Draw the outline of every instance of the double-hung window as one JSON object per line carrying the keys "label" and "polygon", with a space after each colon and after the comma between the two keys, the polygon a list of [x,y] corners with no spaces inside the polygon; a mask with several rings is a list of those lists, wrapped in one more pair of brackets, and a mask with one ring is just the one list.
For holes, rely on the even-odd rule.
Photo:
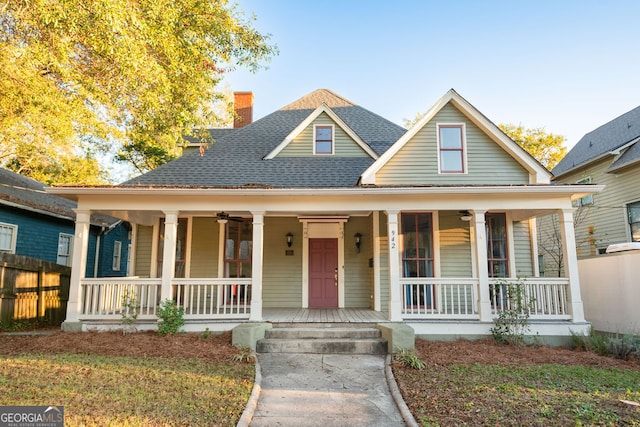
{"label": "double-hung window", "polygon": [[120,271],[121,265],[121,255],[122,245],[121,241],[114,241],[113,253],[112,268],[113,271]]}
{"label": "double-hung window", "polygon": [[334,150],[334,129],[333,125],[314,125],[314,154],[333,154]]}
{"label": "double-hung window", "polygon": [[0,223],[0,252],[15,253],[16,245],[16,240],[18,227],[16,225],[4,223]]}
{"label": "double-hung window", "polygon": [[[404,278],[421,278],[434,276],[433,223],[431,213],[402,213],[401,217],[403,245],[402,250],[402,272]],[[429,284],[405,284],[403,291],[403,306],[408,310],[434,307],[434,287]]]}
{"label": "double-hung window", "polygon": [[73,239],[73,235],[62,233],[60,233],[59,236],[57,258],[57,264],[68,266],[71,266],[71,259]]}
{"label": "double-hung window", "polygon": [[640,201],[627,204],[628,221],[630,229],[631,240],[635,242],[640,242]]}
{"label": "double-hung window", "polygon": [[439,160],[439,173],[466,173],[465,161],[466,157],[465,152],[465,126],[462,124],[438,124],[437,128]]}
{"label": "double-hung window", "polygon": [[508,251],[507,244],[506,215],[503,213],[487,213],[485,217],[486,223],[487,247],[488,269],[489,277],[497,278],[504,277],[508,277]]}

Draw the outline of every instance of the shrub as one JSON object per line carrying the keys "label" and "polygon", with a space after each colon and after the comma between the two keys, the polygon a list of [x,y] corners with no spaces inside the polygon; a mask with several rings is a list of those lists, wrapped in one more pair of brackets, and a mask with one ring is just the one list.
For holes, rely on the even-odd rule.
{"label": "shrub", "polygon": [[162,335],[172,334],[176,334],[185,323],[184,316],[184,308],[176,305],[175,301],[168,299],[161,303],[159,309],[158,307],[157,315],[161,320],[158,326],[158,333]]}
{"label": "shrub", "polygon": [[404,366],[407,367],[419,370],[425,368],[426,364],[418,357],[414,350],[406,349],[402,349],[394,355],[394,359]]}
{"label": "shrub", "polygon": [[495,326],[490,329],[493,338],[498,342],[504,344],[517,345],[521,345],[525,343],[525,335],[530,329],[528,321],[532,305],[535,301],[534,299],[528,299],[524,292],[523,280],[517,284],[501,281],[496,284],[494,290],[501,293],[502,298],[506,298],[507,303],[505,307],[500,310],[498,317],[494,320]]}
{"label": "shrub", "polygon": [[121,303],[122,307],[121,314],[123,325],[124,323],[123,333],[132,332],[136,330],[134,323],[136,322],[138,315],[138,310],[140,305],[134,291],[127,290],[123,293]]}

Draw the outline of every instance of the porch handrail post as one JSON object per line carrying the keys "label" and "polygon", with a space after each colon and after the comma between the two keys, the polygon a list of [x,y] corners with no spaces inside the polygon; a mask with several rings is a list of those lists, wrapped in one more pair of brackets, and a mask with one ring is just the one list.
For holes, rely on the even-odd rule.
{"label": "porch handrail post", "polygon": [[67,312],[65,322],[78,322],[81,309],[81,302],[80,298],[81,288],[81,283],[86,274],[86,265],[88,250],[88,246],[90,227],[90,210],[76,210],[76,216],[73,249],[72,267],[70,279],[69,298],[67,304]]}
{"label": "porch handrail post", "polygon": [[398,230],[398,222],[399,210],[387,210],[388,224],[389,269],[389,292],[390,296],[389,301],[389,321],[402,322],[402,307],[400,281],[400,273]]}
{"label": "porch handrail post", "polygon": [[164,239],[162,265],[161,290],[160,300],[172,299],[172,294],[171,283],[175,273],[175,260],[177,235],[178,217],[178,211],[170,211],[165,213]]}
{"label": "porch handrail post", "polygon": [[578,266],[573,216],[573,209],[562,209],[560,213],[560,229],[561,233],[565,272],[565,276],[569,279],[569,296],[571,307],[572,318],[574,322],[585,322],[584,309],[581,297]]}
{"label": "porch handrail post", "polygon": [[251,301],[250,321],[262,321],[262,287],[263,265],[263,249],[264,227],[264,212],[252,212],[253,217],[252,270]]}
{"label": "porch handrail post", "polygon": [[478,307],[480,321],[492,321],[491,305],[489,287],[487,244],[485,210],[473,210],[473,223],[475,242],[476,267],[479,284]]}

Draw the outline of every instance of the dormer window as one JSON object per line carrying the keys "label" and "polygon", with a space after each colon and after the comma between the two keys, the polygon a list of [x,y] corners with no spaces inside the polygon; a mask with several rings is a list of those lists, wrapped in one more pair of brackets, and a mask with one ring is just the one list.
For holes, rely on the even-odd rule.
{"label": "dormer window", "polygon": [[463,124],[437,124],[438,140],[439,162],[439,173],[466,173],[465,134],[465,129]]}
{"label": "dormer window", "polygon": [[314,125],[314,154],[333,154],[334,147],[333,140],[334,133],[334,129],[333,125]]}

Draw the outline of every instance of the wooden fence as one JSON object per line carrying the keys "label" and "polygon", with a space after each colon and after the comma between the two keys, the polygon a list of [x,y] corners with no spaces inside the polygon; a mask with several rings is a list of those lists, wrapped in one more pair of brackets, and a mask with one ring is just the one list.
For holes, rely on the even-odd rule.
{"label": "wooden fence", "polygon": [[32,321],[50,325],[59,325],[65,320],[69,291],[71,268],[42,260],[0,252],[0,321],[7,324],[17,321]]}

